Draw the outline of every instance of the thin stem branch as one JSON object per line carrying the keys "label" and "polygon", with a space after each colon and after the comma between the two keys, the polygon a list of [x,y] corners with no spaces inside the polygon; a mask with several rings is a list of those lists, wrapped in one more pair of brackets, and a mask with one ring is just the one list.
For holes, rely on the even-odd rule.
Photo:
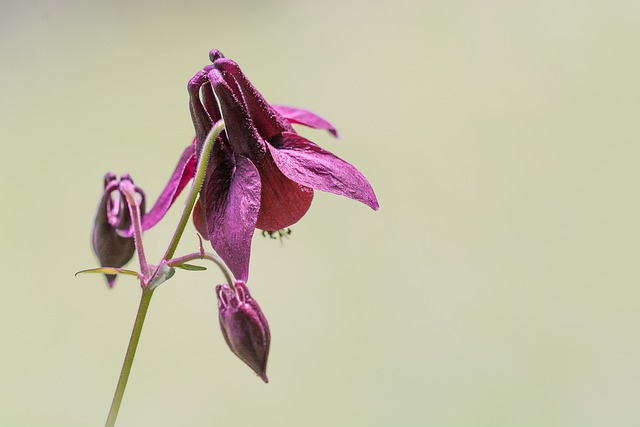
{"label": "thin stem branch", "polygon": [[118,382],[105,427],[113,427],[115,424],[132,366],[145,318],[153,292],[152,290],[143,289],[140,303],[129,343]]}
{"label": "thin stem branch", "polygon": [[121,180],[120,185],[120,189],[122,193],[125,196],[129,210],[134,230],[134,240],[137,254],[139,258],[141,273],[145,281],[149,278],[149,267],[147,263],[142,241],[142,235],[141,216],[139,206],[136,199],[136,192],[133,183],[129,180]]}
{"label": "thin stem branch", "polygon": [[198,253],[193,253],[169,260],[167,261],[167,265],[172,267],[176,267],[187,262],[198,259],[205,259],[213,262],[220,268],[224,275],[230,287],[234,288],[235,279],[233,275],[224,262],[217,256],[213,254],[205,252],[200,252]]}
{"label": "thin stem branch", "polygon": [[224,123],[221,119],[213,126],[204,143],[197,166],[196,172],[188,198],[180,220],[165,254],[163,258],[166,261],[172,258],[176,250],[192,211],[204,179],[207,163],[215,140],[224,127]]}

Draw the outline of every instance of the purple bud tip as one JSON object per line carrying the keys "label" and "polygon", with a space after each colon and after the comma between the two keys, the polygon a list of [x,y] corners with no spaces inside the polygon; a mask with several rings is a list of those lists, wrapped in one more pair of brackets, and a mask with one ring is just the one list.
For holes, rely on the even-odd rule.
{"label": "purple bud tip", "polygon": [[117,180],[117,176],[113,173],[111,172],[109,172],[105,174],[104,179],[104,187],[106,188],[110,182]]}
{"label": "purple bud tip", "polygon": [[215,60],[222,58],[224,58],[224,56],[220,51],[216,49],[212,49],[209,53],[209,58],[212,63],[216,61]]}
{"label": "purple bud tip", "polygon": [[236,282],[235,290],[226,285],[218,285],[215,290],[218,298],[219,318],[221,329],[226,342],[232,352],[249,366],[264,382],[268,383],[266,368],[270,343],[270,330],[266,319],[257,303],[251,296],[244,282]]}
{"label": "purple bud tip", "polygon": [[114,287],[117,276],[118,275],[112,274],[105,274],[105,275],[109,289]]}

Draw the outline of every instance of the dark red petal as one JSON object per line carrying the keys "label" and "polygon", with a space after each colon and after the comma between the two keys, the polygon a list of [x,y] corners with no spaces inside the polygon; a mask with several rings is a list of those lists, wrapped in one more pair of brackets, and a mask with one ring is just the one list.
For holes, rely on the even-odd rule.
{"label": "dark red petal", "polygon": [[294,133],[283,133],[274,143],[278,148],[268,145],[270,153],[276,165],[286,177],[302,185],[316,189],[348,197],[361,202],[376,210],[379,206],[374,192],[366,178],[353,166],[329,152],[324,150],[314,143]]}
{"label": "dark red petal", "polygon": [[206,227],[206,221],[204,209],[200,200],[200,198],[198,198],[194,206],[192,216],[193,222],[195,227],[197,231],[205,240],[209,240],[209,234]]}
{"label": "dark red petal", "polygon": [[302,218],[309,208],[313,197],[313,190],[289,179],[279,170],[269,154],[263,160],[256,165],[260,174],[262,185],[260,210],[256,227],[263,230],[272,231],[283,229],[295,223]]}
{"label": "dark red petal", "polygon": [[226,152],[220,145],[215,145],[212,155],[218,157],[215,168],[208,176],[201,191],[201,196],[204,208],[208,233],[213,248],[224,261],[238,280],[247,281],[251,240],[254,231],[260,206],[260,176],[256,168],[250,160],[243,156]]}

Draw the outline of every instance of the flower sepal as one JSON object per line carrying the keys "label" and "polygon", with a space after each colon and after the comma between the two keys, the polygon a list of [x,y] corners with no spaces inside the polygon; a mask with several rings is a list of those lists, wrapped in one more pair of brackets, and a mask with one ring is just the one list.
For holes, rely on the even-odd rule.
{"label": "flower sepal", "polygon": [[153,276],[153,280],[149,284],[147,289],[151,291],[157,288],[157,287],[171,278],[172,278],[175,273],[175,269],[167,264],[168,263],[164,262],[159,265],[157,270]]}

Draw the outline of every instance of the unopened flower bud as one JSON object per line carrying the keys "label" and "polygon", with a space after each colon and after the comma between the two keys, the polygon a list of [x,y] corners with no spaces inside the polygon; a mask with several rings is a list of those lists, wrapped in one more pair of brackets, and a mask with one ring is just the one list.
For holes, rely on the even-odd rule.
{"label": "unopened flower bud", "polygon": [[221,328],[224,338],[232,352],[249,366],[262,379],[267,383],[266,368],[270,342],[270,330],[266,319],[257,303],[251,296],[244,282],[235,282],[235,290],[226,285],[218,285],[215,290],[218,298],[219,318]]}
{"label": "unopened flower bud", "polygon": [[[122,267],[133,257],[135,250],[135,243],[133,237],[122,237],[117,231],[128,229],[131,225],[131,219],[128,207],[124,198],[119,192],[119,181],[113,173],[106,173],[104,180],[104,189],[102,198],[98,208],[93,231],[93,249],[102,267]],[[116,276],[108,273],[106,276],[109,287],[114,287]],[[141,196],[140,210],[144,213],[144,193],[136,186],[136,190]],[[121,179],[132,180],[128,175],[124,175]]]}

